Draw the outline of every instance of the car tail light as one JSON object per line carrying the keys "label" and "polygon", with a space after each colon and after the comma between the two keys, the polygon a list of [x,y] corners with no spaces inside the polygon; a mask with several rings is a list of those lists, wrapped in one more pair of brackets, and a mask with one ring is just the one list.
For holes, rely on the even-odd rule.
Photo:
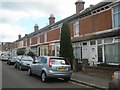
{"label": "car tail light", "polygon": [[112,80],[114,77],[114,75],[112,75]]}
{"label": "car tail light", "polygon": [[52,67],[52,59],[49,59],[49,67]]}
{"label": "car tail light", "polygon": [[116,79],[120,79],[120,71],[115,71],[113,77],[112,75],[112,79],[115,78]]}

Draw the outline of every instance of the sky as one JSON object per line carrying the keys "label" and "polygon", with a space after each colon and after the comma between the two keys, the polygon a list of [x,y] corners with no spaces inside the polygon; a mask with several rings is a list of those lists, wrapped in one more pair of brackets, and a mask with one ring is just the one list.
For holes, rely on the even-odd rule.
{"label": "sky", "polygon": [[[21,34],[22,36],[22,37],[26,34],[28,34],[34,31],[34,25],[37,24],[39,25],[39,28],[42,28],[48,25],[49,24],[49,20],[48,19],[50,15],[50,14],[54,14],[55,18],[56,18],[55,21],[56,22],[74,14],[75,14],[76,10],[75,6],[75,2],[78,0],[0,0],[0,42],[12,42],[18,39],[18,35]],[[84,0],[85,2],[85,8],[90,7],[88,6],[92,4],[94,5],[104,0]]]}

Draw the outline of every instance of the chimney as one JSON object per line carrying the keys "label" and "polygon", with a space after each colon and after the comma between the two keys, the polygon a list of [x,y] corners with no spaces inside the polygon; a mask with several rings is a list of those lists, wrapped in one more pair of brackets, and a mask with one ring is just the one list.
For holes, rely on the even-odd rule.
{"label": "chimney", "polygon": [[90,9],[93,9],[94,5],[92,3],[90,6]]}
{"label": "chimney", "polygon": [[25,34],[25,36],[26,38],[28,34]]}
{"label": "chimney", "polygon": [[18,37],[19,41],[21,39],[21,35],[19,33]]}
{"label": "chimney", "polygon": [[85,2],[81,0],[79,0],[75,3],[76,7],[76,13],[77,15],[80,11],[84,10],[84,6]]}
{"label": "chimney", "polygon": [[50,14],[49,21],[49,25],[53,24],[54,22],[55,24],[55,18],[53,14]]}
{"label": "chimney", "polygon": [[35,32],[39,30],[39,28],[38,24],[35,24],[34,28],[34,32]]}

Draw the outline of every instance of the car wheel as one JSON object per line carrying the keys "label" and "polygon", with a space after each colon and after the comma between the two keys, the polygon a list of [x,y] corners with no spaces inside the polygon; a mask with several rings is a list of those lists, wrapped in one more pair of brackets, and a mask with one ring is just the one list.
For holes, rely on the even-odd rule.
{"label": "car wheel", "polygon": [[21,64],[19,67],[20,70],[23,70]]}
{"label": "car wheel", "polygon": [[15,62],[14,67],[17,68],[17,64]]}
{"label": "car wheel", "polygon": [[68,82],[70,79],[71,78],[64,78],[64,81]]}
{"label": "car wheel", "polygon": [[42,82],[46,82],[47,81],[47,77],[45,72],[44,71],[41,75],[41,80]]}
{"label": "car wheel", "polygon": [[10,65],[11,63],[9,60],[8,64]]}
{"label": "car wheel", "polygon": [[31,76],[32,76],[32,73],[30,67],[28,70],[28,75]]}

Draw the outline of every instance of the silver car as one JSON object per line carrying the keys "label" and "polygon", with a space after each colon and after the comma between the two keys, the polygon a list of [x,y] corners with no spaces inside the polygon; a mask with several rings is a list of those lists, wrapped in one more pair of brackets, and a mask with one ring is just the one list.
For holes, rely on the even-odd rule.
{"label": "silver car", "polygon": [[43,57],[39,57],[37,58],[37,62],[32,64],[31,65],[29,69],[28,70],[29,75],[35,74],[39,76],[41,76],[41,80],[44,82],[48,80],[50,78],[63,78],[65,81],[69,81],[71,77],[72,72],[71,71],[71,65],[69,63],[66,59],[62,57],[49,56],[45,56]]}
{"label": "silver car", "polygon": [[18,56],[18,57],[14,65],[15,68],[19,68],[21,70],[28,70],[30,65],[31,63],[32,65],[33,59],[31,56],[26,56],[22,55],[24,56]]}
{"label": "silver car", "polygon": [[120,90],[120,71],[115,71],[113,75],[112,74],[112,79],[109,83],[109,90]]}

